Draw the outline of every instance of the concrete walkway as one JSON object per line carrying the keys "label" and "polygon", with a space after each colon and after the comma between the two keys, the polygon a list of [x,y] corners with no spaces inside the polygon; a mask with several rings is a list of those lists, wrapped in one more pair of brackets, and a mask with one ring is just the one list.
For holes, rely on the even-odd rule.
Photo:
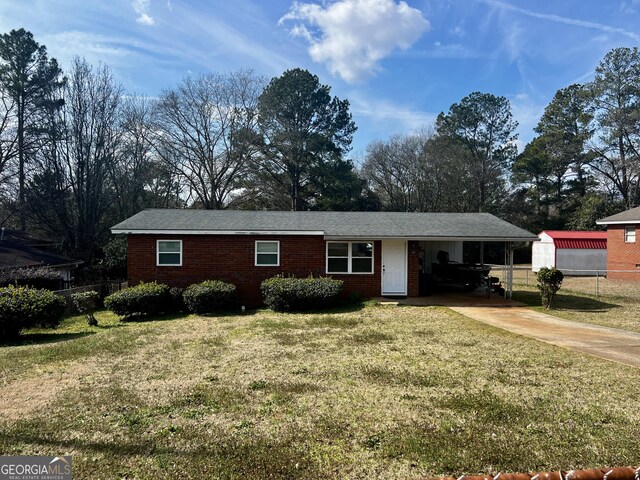
{"label": "concrete walkway", "polygon": [[522,335],[562,347],[568,348],[613,361],[640,368],[640,333],[561,319],[548,314],[532,310],[517,302],[494,297],[486,299],[479,295],[451,295],[406,299],[397,302],[401,304],[420,305],[441,305],[475,320]]}
{"label": "concrete walkway", "polygon": [[640,368],[640,333],[571,321],[562,319],[524,307],[462,306],[452,306],[451,309],[468,317],[499,328],[559,346],[576,350],[602,358],[618,362]]}

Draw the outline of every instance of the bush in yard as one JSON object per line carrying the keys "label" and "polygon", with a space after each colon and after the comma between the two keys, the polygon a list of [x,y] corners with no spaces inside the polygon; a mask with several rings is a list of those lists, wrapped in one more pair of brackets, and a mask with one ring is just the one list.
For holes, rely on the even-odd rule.
{"label": "bush in yard", "polygon": [[127,288],[107,296],[104,300],[105,307],[117,315],[127,318],[137,316],[153,315],[170,311],[170,297],[169,288],[167,285],[151,282],[149,283],[141,283],[136,286]]}
{"label": "bush in yard", "polygon": [[541,293],[542,305],[547,309],[551,308],[555,295],[560,288],[563,278],[563,273],[555,268],[547,268],[545,267],[540,269],[536,276],[538,281],[537,286]]}
{"label": "bush in yard", "polygon": [[92,291],[87,292],[84,292],[72,294],[71,297],[72,301],[78,312],[85,315],[89,326],[97,326],[98,324],[97,320],[93,314],[98,307],[100,299],[98,292]]}
{"label": "bush in yard", "polygon": [[261,287],[264,304],[275,311],[300,311],[327,308],[335,305],[343,285],[343,281],[333,279],[329,277],[311,277],[303,278],[276,276],[262,282]]}
{"label": "bush in yard", "polygon": [[194,313],[211,313],[229,308],[234,304],[236,289],[235,285],[218,280],[208,280],[197,284],[190,285],[183,293],[183,300],[188,310]]}
{"label": "bush in yard", "polygon": [[23,329],[36,327],[36,326],[52,328],[58,325],[63,317],[66,306],[66,301],[63,297],[48,290],[23,287],[10,286],[0,289],[0,339],[5,340],[17,337]]}

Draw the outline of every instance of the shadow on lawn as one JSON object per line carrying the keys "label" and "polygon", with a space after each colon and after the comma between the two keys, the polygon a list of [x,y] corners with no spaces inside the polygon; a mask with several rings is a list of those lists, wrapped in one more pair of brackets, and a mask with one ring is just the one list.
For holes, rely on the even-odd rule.
{"label": "shadow on lawn", "polygon": [[[323,478],[317,467],[307,456],[306,452],[295,445],[295,438],[288,438],[278,441],[256,438],[248,440],[239,437],[221,436],[224,440],[211,443],[203,443],[192,448],[184,448],[168,445],[161,439],[142,439],[138,441],[128,441],[114,442],[80,439],[68,439],[42,434],[0,432],[0,444],[11,445],[25,445],[49,448],[55,451],[62,449],[69,451],[79,450],[88,455],[92,453],[103,454],[102,467],[106,472],[118,465],[118,478],[123,474],[124,465],[138,457],[146,458],[153,457],[179,463],[181,472],[190,477],[217,476],[224,478],[265,478],[266,474],[274,478]],[[189,430],[182,433],[189,434]]]}
{"label": "shadow on lawn", "polygon": [[[581,312],[604,312],[614,308],[619,308],[620,305],[604,302],[594,298],[571,293],[560,293],[556,295],[553,304],[553,309]],[[514,291],[513,300],[519,301],[531,306],[541,306],[540,292],[530,291]]]}
{"label": "shadow on lawn", "polygon": [[20,346],[38,344],[46,344],[72,340],[95,334],[97,332],[78,332],[72,333],[56,332],[52,329],[52,333],[28,333],[22,334],[17,338],[12,340],[0,342],[0,346]]}

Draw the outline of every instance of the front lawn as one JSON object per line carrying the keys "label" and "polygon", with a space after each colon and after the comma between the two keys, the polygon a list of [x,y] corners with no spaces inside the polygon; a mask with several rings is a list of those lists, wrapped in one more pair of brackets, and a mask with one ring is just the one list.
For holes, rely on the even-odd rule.
{"label": "front lawn", "polygon": [[[526,287],[518,284],[514,289],[513,299],[527,304],[540,311],[566,319],[598,325],[623,329],[640,333],[640,301],[636,294],[632,294],[624,290],[614,290],[610,288],[610,293],[597,297],[578,290],[562,287],[555,300],[552,310],[546,310],[540,306],[540,292],[534,287]],[[636,284],[636,288],[640,291],[640,284]]]}
{"label": "front lawn", "polygon": [[69,318],[58,330],[38,332],[18,345],[0,347],[0,451],[4,454],[73,454],[74,478],[405,478],[445,475],[599,467],[640,464],[640,374],[639,370],[520,337],[468,319],[441,307],[370,307],[322,314],[276,314],[266,310],[242,316],[164,318],[157,321],[121,324],[106,312],[97,314],[101,327],[86,327],[82,317]]}

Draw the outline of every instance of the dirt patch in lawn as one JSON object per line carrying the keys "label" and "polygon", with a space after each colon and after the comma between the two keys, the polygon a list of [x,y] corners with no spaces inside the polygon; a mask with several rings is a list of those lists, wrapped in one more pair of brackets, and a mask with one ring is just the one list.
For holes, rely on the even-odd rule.
{"label": "dirt patch in lawn", "polygon": [[89,365],[76,363],[71,366],[53,371],[41,372],[37,375],[31,375],[26,378],[20,378],[0,388],[0,420],[16,420],[24,417],[33,412],[44,411],[51,402],[55,399],[58,394],[66,389],[76,388],[79,384],[80,378],[86,375],[91,371]]}
{"label": "dirt patch in lawn", "polygon": [[[126,353],[114,356],[112,350],[101,351],[99,344],[93,354],[78,359],[50,363],[30,369],[11,379],[5,379],[0,387],[0,419],[14,420],[22,418],[32,412],[43,411],[56,400],[60,393],[70,390],[82,390],[90,392],[109,384],[115,384],[140,396],[157,401],[166,401],[177,393],[188,390],[210,374],[210,366],[202,361],[202,351],[214,363],[218,353],[225,345],[221,335],[211,333],[209,323],[216,320],[209,318],[194,318],[189,321],[189,329],[185,332],[181,325],[166,322],[147,329],[146,335],[136,340]],[[48,345],[36,345],[32,347],[16,347],[22,350],[26,348],[43,349]]]}

